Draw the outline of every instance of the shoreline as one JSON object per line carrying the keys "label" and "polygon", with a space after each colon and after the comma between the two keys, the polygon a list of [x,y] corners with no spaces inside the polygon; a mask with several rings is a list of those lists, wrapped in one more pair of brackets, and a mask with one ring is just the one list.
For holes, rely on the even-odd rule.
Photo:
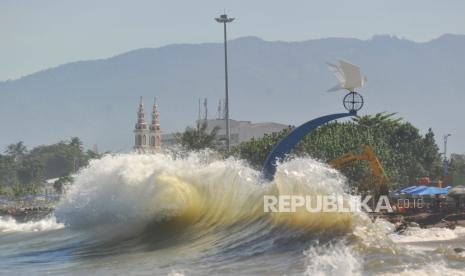
{"label": "shoreline", "polygon": [[[429,212],[413,213],[387,213],[379,214],[369,213],[369,215],[373,221],[377,219],[383,219],[395,225],[397,231],[412,225],[418,226],[422,228],[429,228],[434,227],[454,229],[457,226],[465,227],[465,212],[456,210],[452,210],[448,211]],[[11,217],[19,222],[23,222],[31,220],[40,220],[53,212],[54,208],[46,206],[39,206],[35,207],[24,207],[18,208],[12,207],[0,208],[0,217]]]}
{"label": "shoreline", "polygon": [[433,228],[431,227],[454,229],[458,226],[465,227],[465,212],[456,210],[452,211],[446,211],[413,213],[400,213],[378,214],[370,215],[373,220],[375,220],[379,218],[384,219],[395,225],[396,229],[396,232],[401,232],[408,227],[414,225],[423,228]]}
{"label": "shoreline", "polygon": [[14,219],[18,222],[36,221],[44,218],[51,214],[53,212],[54,208],[50,207],[26,207],[22,208],[0,208],[0,217],[10,217]]}

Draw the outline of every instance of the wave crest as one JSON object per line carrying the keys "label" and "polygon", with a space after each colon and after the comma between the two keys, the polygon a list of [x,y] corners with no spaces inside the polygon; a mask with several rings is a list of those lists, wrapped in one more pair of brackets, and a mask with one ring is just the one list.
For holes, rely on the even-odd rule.
{"label": "wave crest", "polygon": [[47,218],[37,221],[30,221],[22,223],[18,222],[14,219],[10,217],[0,217],[0,233],[28,232],[46,231],[60,229],[64,227],[64,225],[56,221],[55,217],[51,217]]}
{"label": "wave crest", "polygon": [[75,183],[57,207],[55,212],[58,219],[73,228],[84,228],[109,225],[125,232],[139,231],[148,225],[170,223],[184,227],[195,226],[197,230],[215,227],[226,227],[239,223],[246,225],[259,221],[273,227],[283,226],[301,230],[315,231],[350,232],[357,223],[366,223],[366,215],[358,213],[310,213],[302,211],[284,214],[263,212],[263,195],[314,195],[339,194],[347,197],[345,179],[336,171],[321,163],[309,158],[297,158],[279,165],[274,182],[264,182],[258,171],[254,170],[241,161],[233,159],[220,160],[203,153],[193,153],[183,159],[161,154],[153,155],[126,154],[110,155],[94,161],[75,178]]}

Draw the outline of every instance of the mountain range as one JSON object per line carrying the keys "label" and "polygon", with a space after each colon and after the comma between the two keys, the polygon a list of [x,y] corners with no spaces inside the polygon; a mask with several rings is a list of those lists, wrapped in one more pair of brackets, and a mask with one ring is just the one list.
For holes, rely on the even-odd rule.
{"label": "mountain range", "polygon": [[[266,41],[256,37],[242,37],[228,42],[231,118],[259,122],[274,122],[297,125],[317,116],[344,111],[342,105],[343,91],[330,93],[324,92],[336,84],[336,80],[325,63],[345,59],[360,66],[369,79],[367,83],[359,92],[365,97],[365,106],[359,114],[373,114],[379,112],[397,112],[399,116],[419,127],[424,133],[430,126],[437,135],[437,141],[441,146],[443,133],[453,133],[448,147],[454,152],[465,153],[465,129],[462,121],[465,117],[465,35],[446,34],[428,42],[415,42],[393,36],[378,35],[366,40],[347,38],[328,38],[296,42]],[[162,131],[166,133],[182,130],[197,119],[199,98],[208,98],[211,118],[216,117],[217,103],[224,95],[223,43],[206,43],[202,44],[177,44],[156,48],[142,48],[105,59],[75,62],[48,69],[14,80],[0,82],[0,123],[2,130],[0,137],[0,148],[21,140],[30,146],[51,143],[78,135],[87,146],[98,145],[99,149],[117,151],[130,149],[133,144],[133,129],[140,95],[144,97],[148,122],[153,96],[158,98]]]}

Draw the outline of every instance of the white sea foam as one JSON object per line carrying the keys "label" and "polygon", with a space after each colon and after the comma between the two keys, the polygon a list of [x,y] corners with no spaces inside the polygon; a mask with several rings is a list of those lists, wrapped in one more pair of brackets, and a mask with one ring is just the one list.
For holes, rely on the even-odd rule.
{"label": "white sea foam", "polygon": [[306,259],[307,266],[306,268],[305,275],[344,275],[348,276],[353,275],[360,275],[362,271],[362,258],[352,247],[348,246],[341,241],[334,244],[323,246],[313,246],[304,252]]}
{"label": "white sea foam", "polygon": [[47,218],[37,221],[32,221],[21,223],[10,217],[0,217],[0,233],[26,232],[34,232],[51,230],[60,229],[64,227],[64,225],[56,221],[55,217],[51,217]]}
{"label": "white sea foam", "polygon": [[408,227],[406,231],[400,234],[390,234],[391,239],[397,243],[421,242],[430,241],[439,241],[452,240],[461,237],[465,236],[465,227],[457,227],[453,230],[445,228],[438,228],[436,227],[430,228]]}
{"label": "white sea foam", "polygon": [[[309,158],[298,158],[279,164],[274,182],[265,182],[256,170],[252,169],[243,162],[233,159],[222,160],[202,153],[179,158],[161,154],[153,155],[126,154],[110,155],[93,161],[75,177],[75,181],[55,210],[56,221],[53,217],[36,222],[18,223],[11,219],[0,218],[0,232],[43,231],[70,226],[70,233],[77,233],[93,241],[99,241],[96,232],[120,245],[113,235],[122,232],[136,238],[122,245],[129,246],[136,244],[134,251],[147,245],[151,250],[143,253],[152,261],[136,263],[143,275],[149,271],[156,275],[158,271],[152,271],[159,260],[151,256],[157,249],[157,236],[162,240],[168,264],[160,274],[183,275],[204,267],[206,274],[212,274],[197,253],[202,252],[210,253],[205,261],[214,263],[216,254],[222,254],[222,249],[229,248],[227,255],[237,252],[238,256],[266,256],[277,263],[290,261],[305,265],[304,273],[308,275],[360,275],[395,270],[397,275],[427,275],[432,272],[447,275],[460,275],[458,271],[446,266],[448,255],[455,263],[463,260],[448,248],[437,252],[438,260],[422,268],[419,264],[430,263],[430,254],[410,251],[407,242],[412,241],[445,240],[465,236],[465,228],[449,229],[421,229],[409,228],[403,235],[393,234],[394,225],[380,219],[373,223],[365,213],[316,213],[300,212],[285,214],[263,213],[263,195],[318,195],[335,194],[350,198],[346,191],[346,181],[338,172],[321,163]],[[180,256],[169,255],[171,233],[178,234],[174,251],[198,258],[199,267],[194,265],[185,271],[178,269],[179,263],[170,263],[171,259],[183,261]],[[284,259],[279,256],[282,249],[295,242],[302,246],[315,241],[297,260]],[[137,274],[132,258],[123,258],[130,270]],[[251,274],[237,262],[237,274]],[[322,236],[322,240],[331,239],[326,243],[316,243]],[[130,251],[122,246],[121,253]],[[219,260],[224,261],[226,256],[221,255]],[[104,231],[93,231],[96,227]],[[275,273],[285,274],[284,270]],[[98,245],[99,250],[106,250]]]}
{"label": "white sea foam", "polygon": [[[85,228],[100,225],[109,225],[113,228],[132,228],[124,230],[135,230],[148,224],[177,216],[181,217],[187,221],[195,219],[204,211],[208,211],[208,217],[215,219],[237,218],[250,213],[252,209],[257,209],[260,203],[258,194],[263,188],[258,182],[258,173],[239,162],[234,160],[205,160],[201,154],[191,154],[188,158],[176,159],[167,155],[120,154],[106,156],[99,160],[95,160],[75,178],[75,182],[63,199],[56,208],[55,214],[59,220],[74,228]],[[248,200],[254,194],[257,200]]]}
{"label": "white sea foam", "polygon": [[167,275],[170,276],[186,276],[187,274],[182,270],[173,270]]}
{"label": "white sea foam", "polygon": [[462,269],[453,268],[447,267],[447,264],[443,262],[435,262],[424,266],[420,268],[406,268],[398,272],[390,272],[382,273],[379,275],[388,276],[423,276],[440,275],[461,276],[465,276],[465,271]]}
{"label": "white sea foam", "polygon": [[244,220],[267,216],[273,223],[285,223],[294,227],[328,231],[350,232],[361,214],[336,213],[332,214],[323,213],[319,214],[300,213],[290,214],[263,214],[263,195],[300,195],[337,194],[347,196],[344,192],[345,180],[339,173],[316,161],[308,158],[298,158],[280,165],[277,172],[275,181],[271,183],[263,183],[258,171],[252,169],[240,161],[232,159],[220,160],[201,154],[192,154],[185,158],[176,159],[170,156],[161,154],[153,155],[121,154],[106,156],[99,160],[95,160],[75,178],[75,183],[57,207],[55,213],[58,219],[73,227],[86,227],[98,225],[110,225],[114,229],[130,228],[134,230],[151,223],[174,217],[183,223],[202,220],[209,220],[204,225],[231,224]]}

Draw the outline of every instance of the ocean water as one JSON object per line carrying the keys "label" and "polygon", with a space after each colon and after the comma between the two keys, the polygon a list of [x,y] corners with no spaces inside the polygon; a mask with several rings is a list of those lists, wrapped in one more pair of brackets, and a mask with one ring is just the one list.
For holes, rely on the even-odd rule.
{"label": "ocean water", "polygon": [[266,182],[261,179],[260,174],[241,161],[232,159],[218,160],[206,152],[178,158],[168,155],[143,155],[131,154],[109,155],[94,161],[79,173],[74,184],[56,207],[55,212],[45,219],[21,223],[6,217],[0,217],[0,275],[41,275],[45,274],[104,275],[375,275],[465,275],[465,254],[454,251],[456,247],[465,248],[465,228],[447,229],[434,228],[430,229],[410,228],[403,234],[395,234],[393,224],[380,220],[373,222],[365,213],[315,213],[299,212],[287,214],[263,213],[263,195],[304,195],[345,194],[347,187],[344,177],[327,166],[309,158],[299,158],[280,164],[274,181]]}

